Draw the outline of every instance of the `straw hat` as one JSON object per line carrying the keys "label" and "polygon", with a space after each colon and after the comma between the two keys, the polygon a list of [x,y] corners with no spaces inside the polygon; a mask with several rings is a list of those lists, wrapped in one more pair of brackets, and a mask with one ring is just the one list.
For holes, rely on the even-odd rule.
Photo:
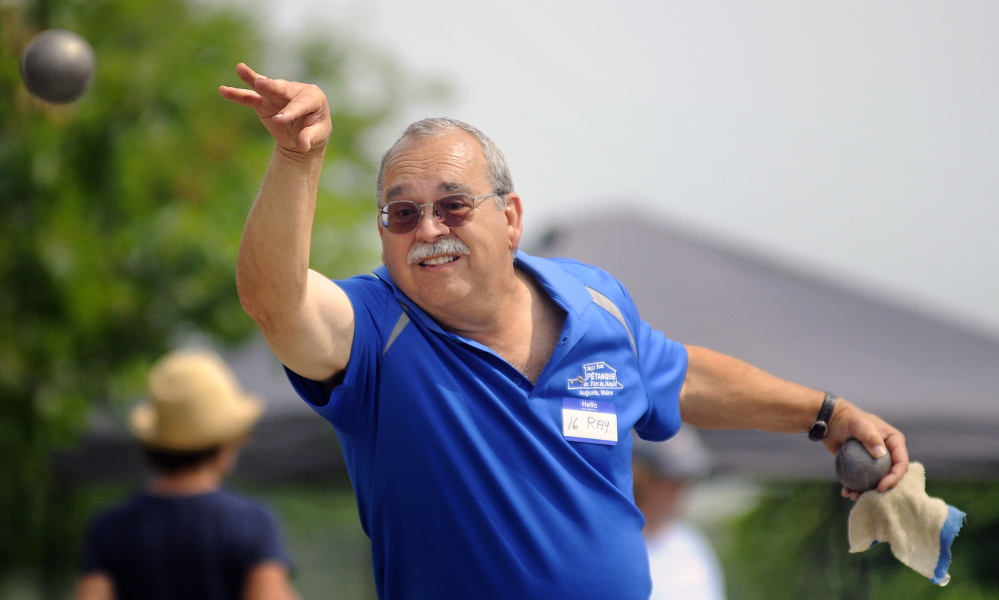
{"label": "straw hat", "polygon": [[149,400],[134,408],[130,416],[130,423],[133,434],[144,443],[151,446],[184,451],[206,449],[238,438],[250,430],[262,413],[263,406],[258,398],[244,393],[232,372],[218,355],[210,352],[174,352],[160,359],[153,367],[148,378]]}

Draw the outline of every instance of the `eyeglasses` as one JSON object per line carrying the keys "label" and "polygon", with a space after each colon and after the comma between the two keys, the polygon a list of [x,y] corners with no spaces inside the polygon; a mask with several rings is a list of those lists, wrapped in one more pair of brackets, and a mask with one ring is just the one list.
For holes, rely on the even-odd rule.
{"label": "eyeglasses", "polygon": [[381,225],[391,233],[396,234],[405,234],[414,231],[423,217],[425,207],[433,205],[433,215],[448,228],[460,227],[470,219],[476,205],[484,199],[501,195],[496,193],[491,193],[485,195],[474,197],[468,194],[453,194],[440,198],[433,202],[421,204],[411,201],[392,201],[379,209]]}

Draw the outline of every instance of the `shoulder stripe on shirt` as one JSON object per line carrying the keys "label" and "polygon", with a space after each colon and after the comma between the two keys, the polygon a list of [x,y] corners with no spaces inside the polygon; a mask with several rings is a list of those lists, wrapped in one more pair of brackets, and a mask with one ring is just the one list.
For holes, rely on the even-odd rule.
{"label": "shoulder stripe on shirt", "polygon": [[382,356],[386,353],[410,321],[408,314],[403,310],[396,323],[386,343],[382,352]]}
{"label": "shoulder stripe on shirt", "polygon": [[606,310],[620,322],[626,329],[633,350],[637,357],[637,347],[632,332],[628,326],[623,314],[614,302],[599,292],[587,286],[586,288],[592,296],[595,303]]}
{"label": "shoulder stripe on shirt", "polygon": [[[593,298],[594,302],[599,306],[606,310],[620,322],[624,326],[629,338],[633,351],[637,356],[637,347],[632,333],[623,315],[617,305],[607,297],[593,289],[587,286],[586,288]],[[410,321],[408,314],[403,310],[398,319],[383,349],[382,356],[387,352]]]}

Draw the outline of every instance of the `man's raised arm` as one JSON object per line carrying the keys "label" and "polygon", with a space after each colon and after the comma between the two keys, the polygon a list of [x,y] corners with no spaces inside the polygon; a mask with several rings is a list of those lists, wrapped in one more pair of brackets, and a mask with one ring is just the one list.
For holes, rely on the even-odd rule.
{"label": "man's raised arm", "polygon": [[281,362],[299,375],[317,380],[326,380],[346,366],[353,337],[353,313],[349,300],[341,289],[323,276],[309,269],[310,242],[318,186],[326,145],[332,129],[330,113],[325,94],[317,86],[262,77],[241,62],[235,70],[250,89],[221,86],[219,91],[223,98],[252,109],[277,142],[263,183],[248,215],[239,251],[236,278],[238,294],[243,308],[259,327],[272,350]]}
{"label": "man's raised arm", "polygon": [[[681,414],[684,422],[704,429],[751,429],[789,433],[809,431],[823,404],[825,393],[781,379],[735,358],[700,347],[688,347],[688,371],[681,393]],[[878,490],[883,491],[897,484],[907,471],[909,461],[904,436],[900,431],[873,414],[865,412],[846,400],[838,399],[828,423],[828,434],[822,441],[833,454],[850,438],[857,438],[876,457],[890,452],[894,468],[879,483]],[[860,494],[845,489],[844,493],[856,499]]]}

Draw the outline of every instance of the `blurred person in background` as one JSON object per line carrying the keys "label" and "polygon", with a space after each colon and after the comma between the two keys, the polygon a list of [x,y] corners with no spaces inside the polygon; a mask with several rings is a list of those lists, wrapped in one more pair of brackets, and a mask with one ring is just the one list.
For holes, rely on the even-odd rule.
{"label": "blurred person in background", "polygon": [[231,371],[216,354],[208,352],[178,352],[167,355],[155,364],[148,377],[149,400],[132,409],[129,427],[140,442],[143,455],[154,475],[147,488],[120,504],[103,511],[91,521],[82,552],[76,591],[77,600],[132,599],[293,600],[298,597],[289,582],[291,562],[283,545],[277,520],[268,507],[222,488],[222,482],[234,467],[238,453],[264,409],[259,399],[244,394]]}
{"label": "blurred person in background", "polygon": [[679,431],[675,437],[665,442],[652,442],[634,436],[633,461],[635,502],[646,520],[643,532],[649,557],[653,586],[651,600],[683,599],[688,600],[724,600],[724,580],[722,568],[708,539],[692,524],[685,520],[684,504],[691,487],[709,474],[712,460],[697,431],[685,425]]}

